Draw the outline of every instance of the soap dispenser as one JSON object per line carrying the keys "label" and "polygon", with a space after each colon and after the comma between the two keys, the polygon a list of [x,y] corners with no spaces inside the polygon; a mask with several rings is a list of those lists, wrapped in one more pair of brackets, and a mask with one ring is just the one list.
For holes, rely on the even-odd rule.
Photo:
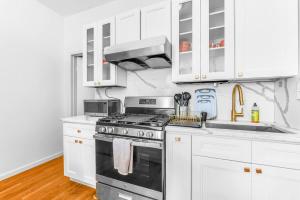
{"label": "soap dispenser", "polygon": [[251,111],[251,119],[252,123],[259,123],[260,119],[260,113],[258,105],[255,103],[254,104]]}

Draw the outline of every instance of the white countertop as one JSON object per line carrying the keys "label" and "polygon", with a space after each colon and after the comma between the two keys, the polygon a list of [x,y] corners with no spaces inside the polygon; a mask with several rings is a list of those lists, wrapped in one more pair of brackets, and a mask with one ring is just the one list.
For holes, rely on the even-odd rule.
{"label": "white countertop", "polygon": [[286,131],[290,133],[279,133],[265,132],[255,131],[233,130],[226,129],[204,128],[194,128],[174,126],[167,126],[166,128],[167,132],[173,132],[186,134],[199,135],[207,135],[233,138],[251,140],[269,141],[274,142],[293,143],[300,144],[300,130],[295,129],[291,129],[283,127],[277,126],[273,124],[262,123],[256,124],[245,122],[239,122],[217,121],[210,121],[211,123],[228,124],[242,125],[263,126],[272,126],[280,130]]}
{"label": "white countertop", "polygon": [[83,116],[76,116],[72,117],[64,118],[61,120],[65,123],[76,123],[81,124],[96,125],[97,120],[98,122],[99,117],[92,117],[81,115]]}

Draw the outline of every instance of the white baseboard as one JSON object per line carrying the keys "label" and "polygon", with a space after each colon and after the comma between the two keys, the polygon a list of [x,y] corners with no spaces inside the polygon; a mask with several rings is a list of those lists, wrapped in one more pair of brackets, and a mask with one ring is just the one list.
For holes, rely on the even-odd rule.
{"label": "white baseboard", "polygon": [[3,174],[0,174],[0,181],[1,181],[8,178],[23,172],[30,169],[47,162],[63,155],[63,152],[59,152],[59,153],[54,154],[41,159],[25,165],[15,169],[7,172]]}
{"label": "white baseboard", "polygon": [[89,184],[73,178],[70,178],[71,181],[84,185],[92,188],[96,189],[96,182],[95,180],[95,184],[91,185],[93,184]]}

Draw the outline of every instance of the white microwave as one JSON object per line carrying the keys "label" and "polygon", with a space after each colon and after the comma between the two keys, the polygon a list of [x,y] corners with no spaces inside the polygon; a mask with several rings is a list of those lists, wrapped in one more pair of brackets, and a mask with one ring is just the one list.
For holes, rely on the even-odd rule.
{"label": "white microwave", "polygon": [[121,110],[121,101],[118,99],[113,99],[99,100],[95,99],[97,100],[84,100],[84,114],[88,116],[97,117],[104,117],[116,114],[119,114]]}

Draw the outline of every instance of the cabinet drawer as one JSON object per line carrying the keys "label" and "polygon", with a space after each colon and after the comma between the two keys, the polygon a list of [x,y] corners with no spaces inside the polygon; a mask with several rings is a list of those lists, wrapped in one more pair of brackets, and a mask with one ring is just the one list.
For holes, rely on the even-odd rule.
{"label": "cabinet drawer", "polygon": [[66,136],[68,136],[82,138],[89,139],[93,139],[93,135],[95,134],[95,126],[90,125],[74,124],[65,123],[63,126],[63,134]]}
{"label": "cabinet drawer", "polygon": [[286,144],[277,143],[261,142],[253,142],[253,148],[252,152],[253,156],[253,163],[266,165],[275,166],[294,169],[300,169],[300,145]]}
{"label": "cabinet drawer", "polygon": [[98,182],[96,186],[97,188],[97,198],[100,199],[100,198],[104,200],[153,200],[151,199],[146,197],[131,193],[128,192],[117,188],[111,187],[107,185],[99,183]]}
{"label": "cabinet drawer", "polygon": [[224,159],[236,161],[247,162],[251,162],[251,143],[252,142],[243,140],[227,139],[214,137],[202,136],[193,136],[192,141],[192,153],[193,155],[204,156],[208,157]]}

